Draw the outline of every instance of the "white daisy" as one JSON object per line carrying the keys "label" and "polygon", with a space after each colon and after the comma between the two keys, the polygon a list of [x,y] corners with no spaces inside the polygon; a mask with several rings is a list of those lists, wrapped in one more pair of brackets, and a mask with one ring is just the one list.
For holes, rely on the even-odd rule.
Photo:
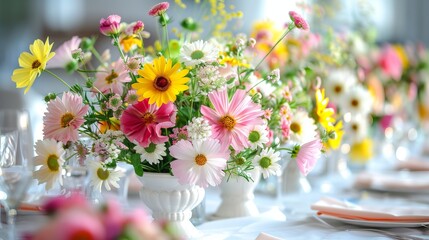
{"label": "white daisy", "polygon": [[203,63],[209,63],[213,62],[217,60],[219,54],[219,50],[211,43],[200,40],[190,43],[185,43],[182,48],[180,56],[180,60],[187,66],[194,66]]}
{"label": "white daisy", "polygon": [[269,142],[267,127],[268,126],[262,125],[257,125],[250,131],[248,139],[250,143],[250,148],[252,149],[256,149],[257,147],[264,148],[264,145]]}
{"label": "white daisy", "polygon": [[268,178],[271,175],[276,175],[280,174],[281,168],[280,164],[276,163],[281,159],[280,156],[280,152],[275,152],[274,149],[271,148],[267,149],[263,149],[260,155],[256,156],[253,161],[254,166],[260,170],[264,178]]}
{"label": "white daisy", "polygon": [[338,69],[336,70],[332,70],[329,75],[325,82],[325,86],[326,94],[331,100],[333,102],[338,103],[342,102],[347,92],[350,88],[356,84],[357,80],[356,76],[351,70],[347,69]]}
{"label": "white daisy", "polygon": [[253,94],[257,93],[255,92],[260,92],[262,95],[266,97],[273,93],[276,89],[271,83],[272,82],[265,81],[265,80],[261,82],[262,79],[258,78],[256,75],[252,74],[249,77],[250,84],[248,85],[252,87],[255,86],[250,93]]}
{"label": "white daisy", "polygon": [[205,119],[201,117],[197,118],[194,117],[187,127],[188,135],[192,140],[202,140],[206,139],[212,135],[212,130],[210,125],[208,121]]}
{"label": "white daisy", "polygon": [[360,114],[365,115],[371,112],[372,108],[372,101],[373,103],[372,97],[369,91],[362,86],[358,85],[350,89],[350,90],[345,97],[345,99],[341,102],[341,106],[343,110],[343,112],[349,112],[356,115]]}
{"label": "white daisy", "polygon": [[42,166],[34,172],[33,176],[41,183],[46,183],[45,188],[47,190],[51,189],[54,183],[58,182],[61,185],[63,185],[62,172],[65,161],[62,156],[65,152],[62,146],[62,143],[52,139],[38,140],[35,145],[36,155],[34,162],[34,166]]}
{"label": "white daisy", "polygon": [[93,186],[101,192],[101,188],[104,182],[104,187],[109,191],[111,190],[110,184],[111,185],[116,188],[120,188],[118,183],[121,177],[124,176],[124,172],[120,170],[112,169],[108,169],[105,167],[103,165],[100,161],[89,161],[88,165],[90,172],[90,185]]}
{"label": "white daisy", "polygon": [[302,144],[307,142],[313,139],[316,135],[316,131],[317,127],[315,124],[314,119],[313,119],[309,117],[307,112],[302,110],[299,110],[295,113],[294,113],[291,119],[290,124],[290,132],[289,139],[298,144]]}
{"label": "white daisy", "polygon": [[353,142],[360,142],[364,140],[367,136],[368,132],[368,119],[364,117],[361,115],[355,115],[357,116],[352,116],[351,121],[347,123],[346,128],[346,132],[351,133],[349,134],[348,134]]}
{"label": "white daisy", "polygon": [[208,138],[208,139],[201,141],[195,141],[191,142],[186,140],[181,140],[169,148],[171,154],[176,160],[172,161],[171,164],[172,172],[178,179],[181,184],[194,184],[202,187],[215,186],[221,182],[225,174],[223,170],[226,166],[230,153],[227,148],[223,148],[217,139]]}
{"label": "white daisy", "polygon": [[145,148],[137,144],[134,148],[135,151],[141,155],[140,157],[142,162],[146,161],[145,160],[151,164],[156,164],[160,162],[166,154],[166,148],[164,144],[165,143],[159,144],[150,143],[148,147]]}

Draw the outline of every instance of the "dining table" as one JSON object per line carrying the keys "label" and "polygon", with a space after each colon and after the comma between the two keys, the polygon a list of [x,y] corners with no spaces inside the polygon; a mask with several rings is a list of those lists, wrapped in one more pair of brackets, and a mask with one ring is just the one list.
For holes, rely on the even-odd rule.
{"label": "dining table", "polygon": [[[323,218],[310,206],[325,196],[337,199],[358,202],[362,200],[383,204],[396,204],[394,206],[417,206],[429,208],[429,197],[428,193],[405,194],[380,191],[373,191],[365,189],[359,189],[355,187],[356,175],[352,175],[345,179],[340,176],[327,176],[323,178],[318,177],[316,183],[329,183],[336,188],[330,191],[324,191],[322,187],[314,183],[311,191],[305,191],[285,192],[280,199],[265,187],[261,186],[255,189],[255,196],[254,200],[259,211],[259,215],[220,219],[214,216],[221,201],[220,191],[219,187],[211,187],[207,189],[204,201],[204,211],[203,222],[196,224],[201,234],[197,239],[240,239],[247,240],[255,239],[259,240],[278,239],[301,239],[305,240],[320,239],[429,239],[429,226],[423,225],[419,227],[396,227],[360,226],[339,221]],[[25,235],[35,230],[48,221],[48,217],[38,212],[19,211],[16,226],[18,239],[24,239]],[[140,200],[138,191],[130,191],[127,199],[123,203],[126,209],[131,211],[136,208],[145,208],[149,211]]]}

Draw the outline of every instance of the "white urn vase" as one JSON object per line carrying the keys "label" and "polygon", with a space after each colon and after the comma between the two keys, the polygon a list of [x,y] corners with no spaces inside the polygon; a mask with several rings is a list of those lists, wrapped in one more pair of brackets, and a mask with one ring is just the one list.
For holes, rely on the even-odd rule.
{"label": "white urn vase", "polygon": [[229,178],[225,177],[220,185],[221,195],[221,203],[217,210],[212,217],[217,218],[230,218],[250,216],[255,216],[259,214],[259,211],[254,201],[254,190],[260,179],[260,171],[255,169],[250,172],[253,181],[249,180],[249,181],[242,177],[234,176]]}
{"label": "white urn vase", "polygon": [[169,225],[174,232],[185,239],[195,239],[201,237],[201,233],[196,228],[190,221],[192,214],[192,209],[196,207],[203,200],[205,193],[204,188],[194,185],[183,185],[178,182],[177,178],[166,173],[144,173],[144,175],[139,178],[143,185],[140,194],[142,200],[148,208],[152,211],[152,215],[155,221],[168,221]]}

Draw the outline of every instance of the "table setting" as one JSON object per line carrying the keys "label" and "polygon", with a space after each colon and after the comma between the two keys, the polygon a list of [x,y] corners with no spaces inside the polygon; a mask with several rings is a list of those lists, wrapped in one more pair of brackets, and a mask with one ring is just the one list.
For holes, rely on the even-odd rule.
{"label": "table setting", "polygon": [[[429,239],[429,156],[426,141],[429,132],[426,104],[429,92],[425,87],[425,76],[429,76],[429,55],[421,45],[379,44],[363,31],[349,34],[333,31],[326,34],[317,32],[317,14],[312,15],[300,6],[286,11],[282,24],[269,20],[256,21],[247,33],[231,31],[226,27],[243,19],[243,12],[220,1],[197,1],[191,4],[206,10],[200,20],[187,15],[181,22],[170,15],[187,9],[185,2],[157,2],[143,13],[153,21],[131,20],[125,15],[107,14],[100,19],[96,35],[82,37],[77,34],[58,44],[49,36],[38,37],[20,54],[10,78],[17,88],[25,94],[50,79],[61,84],[63,88],[46,94],[42,119],[33,119],[30,109],[0,109],[0,240],[161,239],[307,239]],[[42,120],[41,129],[32,127],[33,120]]]}

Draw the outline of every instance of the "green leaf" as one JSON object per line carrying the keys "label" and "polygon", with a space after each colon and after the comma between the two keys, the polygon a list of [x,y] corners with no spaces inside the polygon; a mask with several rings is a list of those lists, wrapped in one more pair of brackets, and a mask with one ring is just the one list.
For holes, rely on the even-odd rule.
{"label": "green leaf", "polygon": [[134,168],[134,170],[136,174],[136,175],[141,176],[142,176],[144,171],[143,172],[143,168],[140,160],[140,155],[138,154],[134,154],[132,155],[131,156],[131,162]]}

